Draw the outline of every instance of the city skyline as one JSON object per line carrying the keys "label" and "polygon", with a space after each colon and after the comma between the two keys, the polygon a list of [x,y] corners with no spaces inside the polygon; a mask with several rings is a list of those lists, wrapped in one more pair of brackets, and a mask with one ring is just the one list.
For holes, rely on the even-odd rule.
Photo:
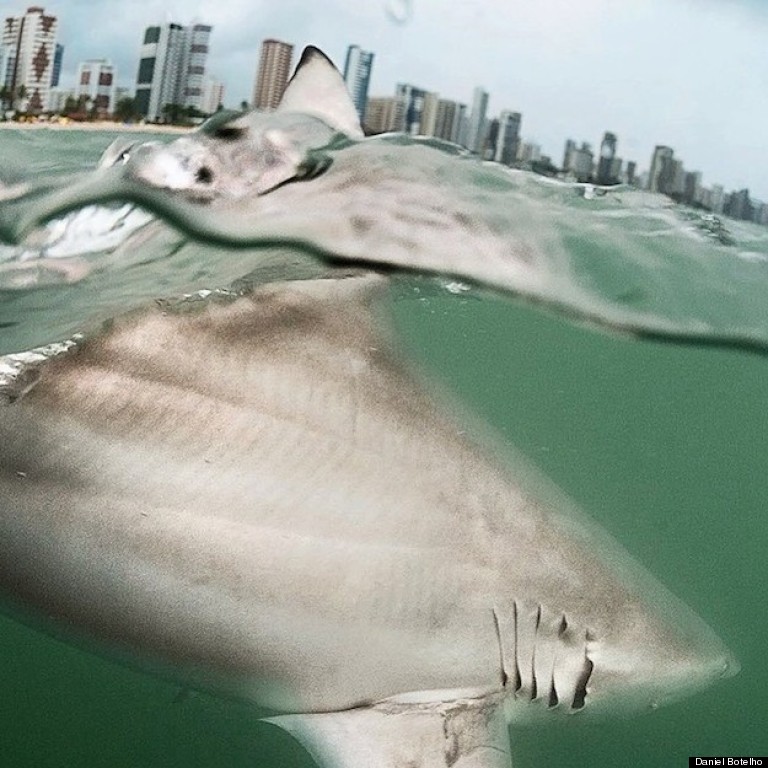
{"label": "city skyline", "polygon": [[[142,28],[169,18],[184,24],[200,18],[215,28],[208,71],[227,86],[226,102],[233,107],[250,100],[260,41],[268,37],[293,41],[298,52],[308,43],[324,49],[341,70],[349,43],[377,53],[369,96],[391,95],[396,82],[407,81],[456,101],[469,104],[476,85],[491,93],[490,114],[510,109],[524,114],[523,140],[535,140],[546,154],[558,158],[567,137],[597,145],[606,129],[621,137],[623,157],[636,159],[645,169],[657,143],[674,146],[690,167],[703,170],[705,183],[717,182],[734,189],[748,188],[757,197],[768,200],[768,182],[759,162],[768,152],[768,142],[761,127],[768,117],[764,95],[768,58],[768,3],[751,0],[588,0],[575,4],[561,0],[505,4],[473,0],[447,5],[434,0],[415,0],[404,24],[394,22],[394,12],[408,0],[385,0],[367,5],[348,0],[327,0],[321,4],[293,0],[278,4],[255,0],[233,0],[223,5],[204,0],[130,0],[130,15],[124,12],[125,5],[107,0],[96,5],[88,0],[53,0],[45,6],[60,17],[59,39],[65,43],[64,83],[70,83],[80,59],[109,57],[126,80],[133,74]],[[9,6],[8,13],[22,12],[24,4]]]}
{"label": "city skyline", "polygon": [[[259,43],[268,36],[292,41],[298,52],[307,43],[318,44],[342,69],[348,44],[377,52],[368,97],[391,96],[397,82],[406,81],[446,98],[471,105],[476,86],[490,93],[488,116],[507,110],[524,113],[522,140],[535,142],[557,162],[567,137],[598,146],[606,129],[620,136],[622,156],[647,169],[656,144],[672,145],[690,168],[702,169],[705,184],[719,183],[730,189],[748,188],[753,196],[768,200],[768,185],[759,163],[768,143],[761,132],[764,79],[759,61],[768,59],[760,34],[768,31],[768,8],[747,0],[729,2],[674,0],[651,0],[627,0],[620,13],[608,0],[585,0],[576,11],[563,0],[543,0],[544,12],[520,4],[512,9],[485,2],[468,2],[436,12],[434,0],[417,0],[406,23],[394,23],[390,0],[362,8],[344,0],[327,0],[323,14],[311,13],[305,0],[294,0],[278,9],[266,2],[233,0],[224,8],[205,0],[183,4],[174,0],[132,0],[130,16],[106,12],[112,2],[94,5],[84,0],[56,0],[46,5],[46,11],[59,16],[58,40],[66,45],[62,86],[72,85],[78,62],[88,58],[108,58],[116,64],[120,85],[132,85],[142,28],[163,19],[185,24],[201,19],[215,28],[207,71],[226,84],[226,104],[232,107],[251,100]],[[101,35],[85,37],[76,30],[98,26]],[[459,34],[466,42],[462,47],[442,45]],[[617,45],[631,64],[615,59]],[[649,66],[648,51],[654,52],[659,65]],[[508,44],[499,48],[498,39],[507,34]],[[6,12],[24,13],[24,4]],[[86,12],[92,21],[82,24]]]}

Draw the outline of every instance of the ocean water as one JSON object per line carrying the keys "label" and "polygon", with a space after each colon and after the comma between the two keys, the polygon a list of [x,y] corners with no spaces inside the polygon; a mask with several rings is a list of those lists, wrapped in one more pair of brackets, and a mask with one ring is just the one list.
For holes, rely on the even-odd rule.
{"label": "ocean water", "polygon": [[[577,716],[543,726],[512,728],[514,766],[676,766],[693,754],[765,754],[768,750],[768,669],[764,639],[768,626],[767,523],[768,389],[768,229],[713,219],[670,205],[665,199],[625,189],[607,195],[492,168],[457,156],[433,157],[434,147],[391,141],[364,148],[385,171],[402,150],[410,153],[408,184],[416,184],[426,165],[450,178],[443,201],[485,216],[486,229],[471,232],[491,249],[509,243],[512,259],[477,266],[482,255],[463,253],[442,278],[425,274],[435,257],[450,259],[439,233],[420,242],[424,267],[394,276],[389,305],[401,349],[569,494],[644,565],[709,623],[741,661],[742,673],[678,704],[632,719],[586,722]],[[178,685],[87,653],[0,615],[0,765],[19,766],[312,766],[311,760],[284,732],[259,722],[258,708]],[[98,322],[146,300],[223,287],[260,266],[259,279],[269,279],[275,232],[241,218],[191,224],[184,206],[171,213],[188,234],[145,220],[115,201],[107,213],[67,214],[68,227],[45,229],[28,224],[40,200],[0,198],[0,230],[8,238],[27,232],[25,243],[0,245],[0,354],[14,353],[94,330]],[[7,190],[29,177],[50,195],[47,179],[93,167],[113,135],[57,131],[1,131],[0,175]],[[325,227],[331,205],[339,209],[339,198],[327,193],[316,205],[319,224],[310,232],[300,229],[312,210],[279,221],[289,240],[313,238],[311,253],[327,255],[339,230]],[[393,244],[377,243],[375,232],[359,237],[378,262],[404,267]],[[197,243],[189,234],[217,226],[247,248]],[[338,258],[360,259],[356,244],[343,241]],[[131,249],[114,244],[132,231]],[[302,256],[290,268],[304,269]]]}

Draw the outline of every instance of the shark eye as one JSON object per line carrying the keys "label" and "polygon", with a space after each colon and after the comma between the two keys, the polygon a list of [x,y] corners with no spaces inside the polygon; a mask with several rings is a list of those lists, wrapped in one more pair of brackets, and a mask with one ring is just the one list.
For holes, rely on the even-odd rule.
{"label": "shark eye", "polygon": [[205,184],[210,184],[213,180],[213,174],[211,170],[206,166],[202,166],[197,170],[195,178],[197,182]]}
{"label": "shark eye", "polygon": [[246,130],[245,128],[228,125],[222,125],[214,130],[213,137],[226,141],[233,141],[239,139],[245,134]]}

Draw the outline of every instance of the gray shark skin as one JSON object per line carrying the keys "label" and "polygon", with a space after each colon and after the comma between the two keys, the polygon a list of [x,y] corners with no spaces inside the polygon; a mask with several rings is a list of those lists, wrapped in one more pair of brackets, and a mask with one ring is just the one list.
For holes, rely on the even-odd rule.
{"label": "gray shark skin", "polygon": [[389,347],[370,304],[381,277],[359,276],[267,285],[250,296],[188,312],[168,312],[155,307],[117,318],[106,332],[46,365],[28,394],[0,411],[0,590],[64,628],[140,658],[167,662],[196,684],[217,686],[289,715],[274,721],[297,734],[326,765],[394,765],[395,748],[419,765],[496,766],[507,760],[506,723],[532,717],[652,708],[735,671],[736,665],[714,634],[603,535],[560,500],[536,501],[500,461],[464,436],[464,425],[449,420]]}
{"label": "gray shark skin", "polygon": [[[395,352],[375,302],[388,281],[372,272],[336,272],[329,276],[267,284],[240,298],[169,308],[152,305],[116,318],[102,331],[36,369],[16,401],[0,409],[0,592],[57,629],[140,661],[167,664],[189,682],[240,695],[280,713],[270,720],[295,735],[326,768],[499,768],[511,764],[507,725],[529,719],[650,710],[737,672],[738,664],[713,632],[557,492],[483,438],[468,438],[466,419],[437,397]],[[195,143],[148,149],[140,166],[150,184],[196,195],[220,178],[217,195],[238,194],[238,184],[270,190],[294,163],[290,142],[272,135],[261,172],[244,181],[233,177],[234,147],[257,136],[213,134]],[[304,56],[277,117],[297,129],[355,136],[340,76],[324,56],[312,48]],[[310,96],[315,90],[336,115],[327,116]]]}

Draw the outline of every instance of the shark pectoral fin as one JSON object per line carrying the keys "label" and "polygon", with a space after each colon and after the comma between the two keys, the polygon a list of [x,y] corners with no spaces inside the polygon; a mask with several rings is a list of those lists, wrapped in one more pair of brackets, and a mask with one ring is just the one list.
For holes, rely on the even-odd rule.
{"label": "shark pectoral fin", "polygon": [[430,704],[405,704],[385,703],[370,707],[330,713],[278,716],[264,720],[282,728],[296,738],[322,768],[512,768],[506,722],[498,698]]}

